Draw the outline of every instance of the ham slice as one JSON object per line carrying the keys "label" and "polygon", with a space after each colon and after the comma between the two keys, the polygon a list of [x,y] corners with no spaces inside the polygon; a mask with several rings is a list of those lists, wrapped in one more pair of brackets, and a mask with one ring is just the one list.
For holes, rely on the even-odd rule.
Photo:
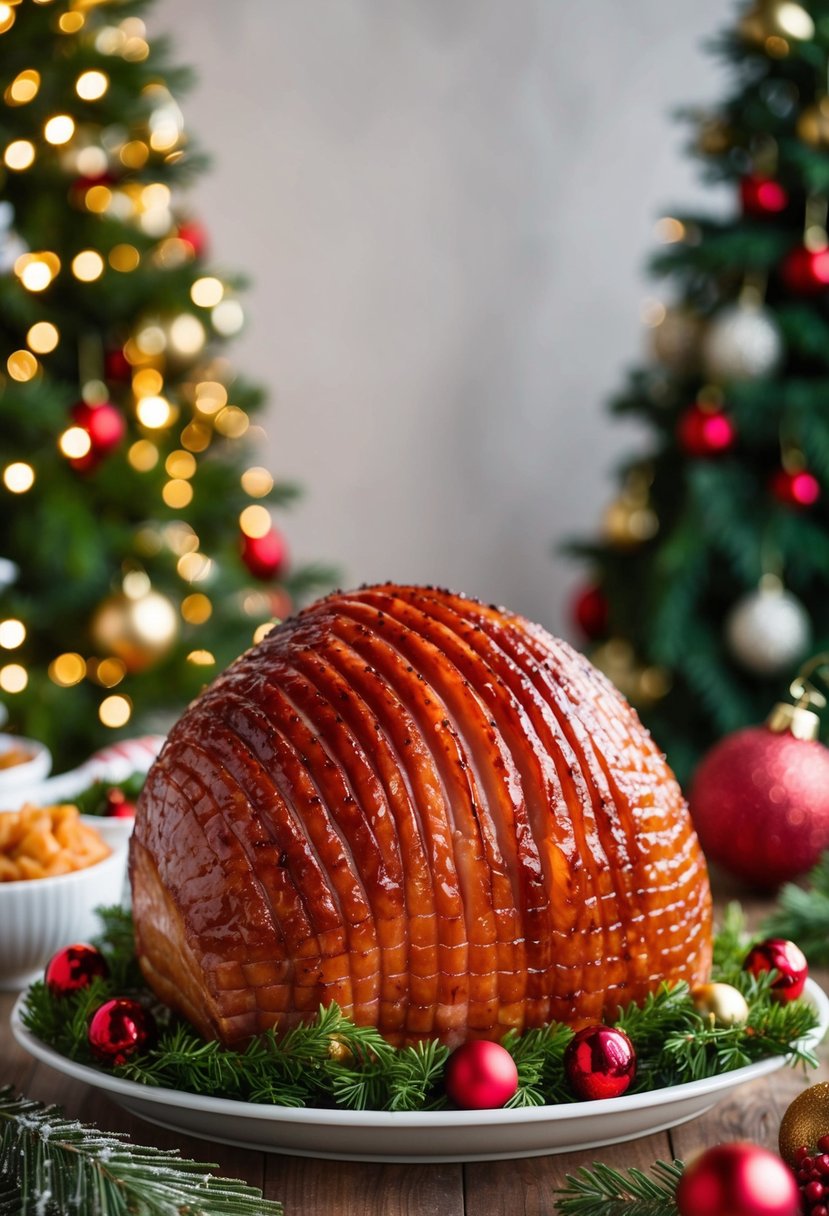
{"label": "ham slice", "polygon": [[275,1025],[287,1029],[334,1000],[358,1023],[374,1025],[397,1045],[435,1036],[452,1046],[470,1038],[491,1038],[557,1020],[577,1026],[613,1013],[619,1004],[641,1000],[662,981],[706,980],[711,962],[711,901],[706,868],[680,788],[634,711],[584,657],[517,615],[438,589],[384,585],[326,597],[275,629],[220,676],[182,716],[150,771],[138,808],[130,861],[139,962],[152,989],[208,1037],[236,1045]]}

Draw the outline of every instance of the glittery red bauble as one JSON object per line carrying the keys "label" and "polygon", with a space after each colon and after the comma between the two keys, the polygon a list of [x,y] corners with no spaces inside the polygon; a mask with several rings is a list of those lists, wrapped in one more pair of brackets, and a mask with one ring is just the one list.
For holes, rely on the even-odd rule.
{"label": "glittery red bauble", "polygon": [[75,404],[70,411],[74,423],[88,432],[92,445],[91,452],[101,455],[107,454],[117,447],[124,437],[126,430],[125,419],[118,407],[110,403],[91,405],[82,401]]}
{"label": "glittery red bauble", "polygon": [[134,803],[127,799],[123,792],[119,789],[114,788],[106,792],[105,799],[105,813],[107,817],[116,818],[135,818],[136,808]]}
{"label": "glittery red bauble", "polygon": [[263,536],[255,538],[242,534],[242,560],[252,575],[256,578],[264,580],[275,578],[285,567],[287,560],[287,548],[283,537],[274,527]]}
{"label": "glittery red bauble", "polygon": [[572,602],[571,609],[573,621],[586,638],[592,641],[606,636],[608,629],[609,605],[603,590],[598,586],[590,586],[577,592]]}
{"label": "glittery red bauble", "polygon": [[809,870],[829,844],[829,750],[821,742],[799,740],[788,732],[775,733],[766,726],[756,726],[727,735],[704,757],[695,774],[689,797],[692,819],[707,859],[754,885],[770,889]]}
{"label": "glittery red bauble", "polygon": [[802,995],[808,975],[808,966],[806,958],[796,944],[785,939],[771,938],[758,943],[748,952],[743,968],[756,976],[768,971],[775,970],[779,973],[772,984],[772,993],[779,1002],[784,1004],[796,999]]}
{"label": "glittery red bauble", "polygon": [[603,1025],[593,1025],[578,1031],[568,1045],[564,1057],[564,1068],[569,1085],[576,1096],[584,1101],[616,1097],[624,1093],[633,1081],[636,1071],[636,1051],[624,1031]]}
{"label": "glittery red bauble", "polygon": [[104,356],[104,370],[105,378],[108,382],[125,383],[130,382],[132,374],[132,367],[126,357],[122,348],[118,347],[107,351]]}
{"label": "glittery red bauble", "polygon": [[810,250],[804,246],[799,246],[792,249],[781,264],[781,273],[784,283],[792,293],[806,295],[822,293],[829,287],[829,249]]}
{"label": "glittery red bauble", "polygon": [[774,475],[771,482],[771,490],[775,498],[782,503],[795,507],[812,506],[820,497],[821,491],[820,484],[813,474],[805,470],[790,472],[780,468]]}
{"label": "glittery red bauble", "polygon": [[198,258],[202,257],[206,254],[208,243],[207,231],[198,221],[186,221],[179,226],[177,232],[178,237],[189,244],[193,250],[194,256]]}
{"label": "glittery red bauble", "polygon": [[785,188],[776,180],[759,175],[749,175],[740,181],[740,195],[744,214],[759,217],[777,214],[785,210],[789,202],[789,197]]}
{"label": "glittery red bauble", "polygon": [[123,1064],[129,1057],[149,1046],[156,1035],[155,1021],[150,1013],[138,1002],[127,998],[114,998],[102,1004],[92,1016],[88,1029],[88,1042],[93,1055],[99,1060],[112,1066]]}
{"label": "glittery red bauble", "polygon": [[61,949],[50,960],[45,970],[45,982],[52,996],[61,997],[87,987],[97,977],[105,978],[109,973],[108,965],[99,950],[88,944],[74,944]]}
{"label": "glittery red bauble", "polygon": [[448,1096],[459,1106],[466,1109],[490,1109],[502,1107],[515,1094],[518,1084],[518,1071],[513,1057],[498,1043],[480,1040],[467,1042],[453,1052],[446,1065],[445,1086]]}
{"label": "glittery red bauble", "polygon": [[720,410],[711,411],[694,404],[683,413],[677,425],[677,436],[680,444],[687,455],[699,457],[708,457],[727,452],[733,445],[736,438],[736,428],[734,422]]}
{"label": "glittery red bauble", "polygon": [[707,1150],[685,1169],[677,1189],[676,1199],[679,1216],[798,1216],[800,1209],[798,1188],[793,1173],[777,1155],[754,1144],[738,1142],[718,1145]]}

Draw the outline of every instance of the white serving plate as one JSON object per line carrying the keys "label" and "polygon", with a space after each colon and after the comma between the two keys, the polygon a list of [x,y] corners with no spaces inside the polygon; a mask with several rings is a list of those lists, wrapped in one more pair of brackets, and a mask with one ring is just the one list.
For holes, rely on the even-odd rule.
{"label": "white serving plate", "polygon": [[[705,1112],[739,1086],[777,1070],[786,1063],[780,1055],[719,1076],[642,1094],[581,1103],[507,1110],[418,1112],[410,1113],[285,1108],[202,1096],[161,1088],[153,1089],[65,1059],[31,1035],[21,1023],[22,995],[14,1007],[11,1020],[14,1037],[29,1053],[56,1070],[108,1093],[118,1104],[138,1116],[168,1129],[235,1146],[302,1156],[360,1161],[427,1162],[496,1160],[576,1151],[633,1139],[688,1121]],[[818,1012],[819,1026],[803,1040],[814,1049],[829,1028],[829,998],[813,980],[808,981],[805,995]]]}
{"label": "white serving plate", "polygon": [[52,760],[50,751],[42,744],[32,739],[9,734],[0,734],[0,754],[19,747],[29,753],[31,758],[27,761],[0,770],[0,809],[17,809],[21,792],[44,781],[50,772]]}

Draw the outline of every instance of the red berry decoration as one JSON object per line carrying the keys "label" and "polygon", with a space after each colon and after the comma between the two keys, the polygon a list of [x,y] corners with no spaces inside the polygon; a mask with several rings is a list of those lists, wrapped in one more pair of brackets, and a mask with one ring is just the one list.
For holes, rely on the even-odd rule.
{"label": "red berry decoration", "polygon": [[106,455],[119,445],[126,432],[125,419],[117,406],[106,402],[94,406],[82,401],[72,407],[71,413],[74,423],[86,430],[92,443],[92,451],[97,455]]}
{"label": "red berry decoration", "polygon": [[492,1109],[502,1107],[516,1092],[518,1085],[518,1071],[514,1060],[510,1053],[498,1043],[482,1040],[468,1041],[453,1052],[446,1065],[445,1082],[446,1091],[451,1100],[464,1109]]}
{"label": "red berry decoration", "polygon": [[707,1150],[686,1168],[677,1188],[676,1199],[679,1216],[798,1216],[801,1210],[798,1187],[793,1174],[781,1159],[771,1152],[754,1144],[738,1142],[718,1145]]}
{"label": "red berry decoration", "polygon": [[88,987],[96,977],[105,978],[109,975],[109,968],[102,954],[93,946],[79,943],[65,947],[52,956],[45,970],[45,982],[52,997],[62,997]]}
{"label": "red berry decoration", "polygon": [[774,475],[771,482],[771,492],[777,500],[786,505],[796,507],[804,507],[813,505],[820,497],[821,493],[820,483],[813,474],[805,470],[790,472],[784,469],[779,469]]}
{"label": "red berry decoration", "polygon": [[594,585],[578,591],[572,602],[571,611],[573,621],[584,636],[589,640],[594,641],[606,636],[608,630],[609,604],[602,588]]}
{"label": "red berry decoration", "polygon": [[802,995],[808,975],[808,966],[806,958],[796,944],[785,939],[771,938],[759,943],[750,950],[744,964],[744,969],[756,976],[773,969],[779,973],[772,983],[772,994],[779,1003],[789,1003]]}
{"label": "red berry decoration", "polygon": [[785,210],[789,202],[788,192],[778,181],[761,175],[753,174],[743,178],[740,183],[740,194],[743,212],[748,216],[761,217],[777,214]]}
{"label": "red berry decoration", "polygon": [[107,817],[114,818],[135,818],[136,808],[134,803],[127,799],[123,791],[117,788],[106,791],[104,812]]}
{"label": "red berry decoration", "polygon": [[677,425],[677,436],[680,444],[687,455],[698,457],[710,457],[724,453],[733,447],[737,434],[735,425],[729,416],[719,410],[708,409],[698,404],[694,404],[682,414]]}
{"label": "red berry decoration", "polygon": [[568,1045],[564,1057],[564,1068],[569,1085],[576,1096],[583,1100],[595,1100],[620,1096],[628,1089],[636,1074],[636,1052],[628,1036],[621,1030],[603,1025],[593,1025],[578,1031]]}
{"label": "red berry decoration", "polygon": [[98,1060],[111,1066],[121,1065],[131,1056],[149,1047],[156,1035],[155,1021],[150,1013],[137,1001],[127,998],[115,998],[104,1003],[93,1014],[88,1027],[88,1040],[91,1051]]}
{"label": "red berry decoration", "polygon": [[273,526],[264,536],[258,537],[242,536],[242,560],[253,576],[264,581],[277,577],[287,563],[287,549],[284,539]]}
{"label": "red berry decoration", "polygon": [[190,245],[196,258],[201,258],[206,254],[208,243],[207,231],[199,222],[193,220],[180,223],[177,233],[178,238]]}
{"label": "red berry decoration", "polygon": [[809,295],[821,293],[829,286],[829,249],[811,250],[804,246],[799,246],[792,249],[781,264],[781,275],[786,286],[794,295]]}

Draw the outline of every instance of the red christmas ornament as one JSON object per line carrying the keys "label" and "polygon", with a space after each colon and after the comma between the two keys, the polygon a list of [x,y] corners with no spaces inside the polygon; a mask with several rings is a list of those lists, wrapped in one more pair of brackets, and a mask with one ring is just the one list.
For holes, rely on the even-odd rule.
{"label": "red christmas ornament", "polygon": [[93,1055],[101,1062],[114,1066],[122,1064],[131,1056],[147,1048],[155,1038],[156,1028],[152,1015],[137,1001],[127,998],[115,998],[104,1003],[93,1014],[88,1027],[88,1042]]}
{"label": "red christmas ornament", "polygon": [[269,580],[278,576],[287,563],[287,548],[283,536],[273,527],[263,537],[252,537],[242,534],[242,560],[252,575],[260,580]]}
{"label": "red christmas ornament", "polygon": [[608,630],[609,604],[601,586],[594,585],[582,589],[577,592],[571,604],[571,613],[574,623],[587,639],[594,641],[606,636]]}
{"label": "red christmas ornament", "polygon": [[53,997],[62,997],[88,987],[96,977],[105,978],[109,975],[109,968],[102,954],[93,946],[79,943],[65,947],[53,955],[46,967],[44,976],[47,987]]}
{"label": "red christmas ornament", "polygon": [[800,1209],[798,1188],[793,1174],[780,1158],[771,1152],[754,1144],[738,1142],[718,1145],[707,1150],[685,1169],[677,1189],[676,1199],[679,1216],[798,1216]]}
{"label": "red christmas ornament", "polygon": [[788,193],[781,183],[773,179],[755,174],[743,178],[740,183],[740,195],[744,214],[756,217],[763,217],[780,213],[785,210],[789,202]]}
{"label": "red christmas ornament", "polygon": [[681,415],[677,427],[677,436],[680,444],[687,455],[698,457],[709,457],[727,452],[735,443],[737,431],[734,423],[723,411],[707,409],[698,404],[694,404]]}
{"label": "red christmas ornament", "polygon": [[795,738],[791,714],[807,714],[818,725],[816,715],[789,705],[776,706],[767,724],[744,729],[725,737],[704,757],[695,774],[689,796],[691,814],[706,858],[753,885],[770,889],[811,869],[829,844],[829,750],[815,738]]}
{"label": "red christmas ornament", "polygon": [[134,803],[128,800],[122,790],[114,788],[107,791],[105,798],[105,816],[113,818],[134,818],[136,813],[136,807]]}
{"label": "red christmas ornament", "polygon": [[772,983],[772,993],[777,1001],[784,1004],[794,1000],[802,995],[808,975],[808,966],[806,958],[796,944],[785,939],[773,938],[764,940],[753,947],[749,952],[744,963],[744,969],[754,975],[759,975],[764,972],[775,970],[779,973]]}
{"label": "red christmas ornament", "polygon": [[812,506],[820,497],[821,493],[820,483],[813,474],[805,470],[790,472],[781,468],[774,475],[771,481],[771,491],[775,498],[783,504],[796,507]]}
{"label": "red christmas ornament", "polygon": [[104,356],[104,371],[105,379],[111,383],[130,383],[132,375],[132,367],[126,357],[122,348],[118,347],[108,350]]}
{"label": "red christmas ornament", "polygon": [[781,276],[786,286],[793,294],[808,295],[822,293],[829,285],[829,248],[811,250],[804,246],[797,246],[789,252],[781,265]]}
{"label": "red christmas ornament", "polygon": [[515,1094],[518,1084],[518,1074],[515,1062],[509,1052],[498,1043],[481,1040],[467,1042],[453,1052],[446,1065],[445,1088],[450,1099],[463,1109],[492,1109],[502,1107]]}
{"label": "red christmas ornament", "polygon": [[595,1100],[620,1096],[628,1089],[636,1074],[636,1052],[628,1036],[619,1029],[597,1024],[578,1031],[568,1045],[564,1057],[564,1067],[568,1082],[575,1095],[582,1100]]}
{"label": "red christmas ornament", "polygon": [[207,252],[208,242],[207,230],[198,221],[190,220],[179,225],[177,232],[178,238],[188,243],[191,247],[196,258],[203,258]]}
{"label": "red christmas ornament", "polygon": [[126,423],[123,415],[118,407],[108,402],[93,406],[82,401],[75,404],[70,411],[74,422],[89,433],[92,444],[92,451],[100,456],[107,454],[119,445],[126,432]]}

